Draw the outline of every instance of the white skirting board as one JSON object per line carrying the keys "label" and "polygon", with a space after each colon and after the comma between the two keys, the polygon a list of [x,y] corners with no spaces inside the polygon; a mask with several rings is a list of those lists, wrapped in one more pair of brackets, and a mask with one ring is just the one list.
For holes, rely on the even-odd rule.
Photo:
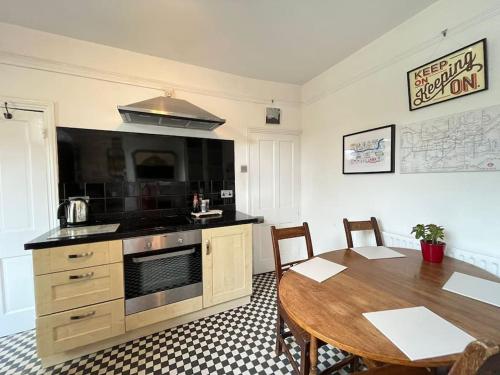
{"label": "white skirting board", "polygon": [[[490,256],[471,251],[451,247],[447,245],[446,255],[474,265],[500,277],[500,258]],[[385,245],[391,247],[399,247],[420,250],[420,242],[411,237],[404,236],[387,232],[382,232]]]}

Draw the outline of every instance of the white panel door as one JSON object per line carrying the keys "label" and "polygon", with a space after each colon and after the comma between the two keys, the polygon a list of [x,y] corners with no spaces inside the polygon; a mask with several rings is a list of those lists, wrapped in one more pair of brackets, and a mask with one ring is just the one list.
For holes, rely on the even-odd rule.
{"label": "white panel door", "polygon": [[8,120],[1,118],[0,123],[0,336],[6,335],[34,328],[35,321],[33,277],[31,251],[24,251],[23,244],[49,229],[49,203],[47,148],[46,134],[43,113],[35,112],[15,111],[13,119]]}
{"label": "white panel door", "polygon": [[[280,227],[294,226],[299,224],[300,174],[299,168],[300,164],[300,137],[296,135],[270,133],[250,132],[249,137],[250,151],[249,162],[250,196],[250,214],[264,217],[264,224],[254,225],[254,273],[268,272],[274,269],[274,260],[270,232],[270,226],[274,225]],[[287,262],[302,257],[302,242],[294,240],[286,240],[279,243],[282,250],[282,261]]]}

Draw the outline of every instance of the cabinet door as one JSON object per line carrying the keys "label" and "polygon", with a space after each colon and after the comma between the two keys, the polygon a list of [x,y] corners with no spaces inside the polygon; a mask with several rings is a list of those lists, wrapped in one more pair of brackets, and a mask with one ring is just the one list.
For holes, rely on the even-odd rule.
{"label": "cabinet door", "polygon": [[203,242],[203,306],[207,307],[252,294],[252,236],[251,224],[223,227],[203,230],[202,234]]}

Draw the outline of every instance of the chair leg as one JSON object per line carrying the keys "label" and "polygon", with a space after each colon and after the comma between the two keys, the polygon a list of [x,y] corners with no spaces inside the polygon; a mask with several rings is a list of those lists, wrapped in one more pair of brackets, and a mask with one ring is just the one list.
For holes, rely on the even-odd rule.
{"label": "chair leg", "polygon": [[355,356],[350,366],[351,372],[354,372],[352,373],[359,371],[360,359],[358,356]]}
{"label": "chair leg", "polygon": [[283,350],[281,338],[283,336],[284,330],[284,323],[280,315],[278,313],[278,316],[276,324],[276,346],[275,351],[277,356],[280,356],[283,352]]}
{"label": "chair leg", "polygon": [[309,345],[305,344],[304,345],[301,349],[300,358],[300,375],[309,375],[310,371],[310,360]]}

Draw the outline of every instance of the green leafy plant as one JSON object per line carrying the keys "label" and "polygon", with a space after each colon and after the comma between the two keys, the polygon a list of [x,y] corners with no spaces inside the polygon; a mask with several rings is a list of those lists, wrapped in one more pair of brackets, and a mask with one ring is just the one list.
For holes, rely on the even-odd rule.
{"label": "green leafy plant", "polygon": [[413,227],[411,234],[414,234],[416,239],[424,240],[425,242],[429,242],[433,244],[437,244],[441,242],[444,238],[444,228],[440,226],[433,224],[423,225],[425,224],[418,224]]}

